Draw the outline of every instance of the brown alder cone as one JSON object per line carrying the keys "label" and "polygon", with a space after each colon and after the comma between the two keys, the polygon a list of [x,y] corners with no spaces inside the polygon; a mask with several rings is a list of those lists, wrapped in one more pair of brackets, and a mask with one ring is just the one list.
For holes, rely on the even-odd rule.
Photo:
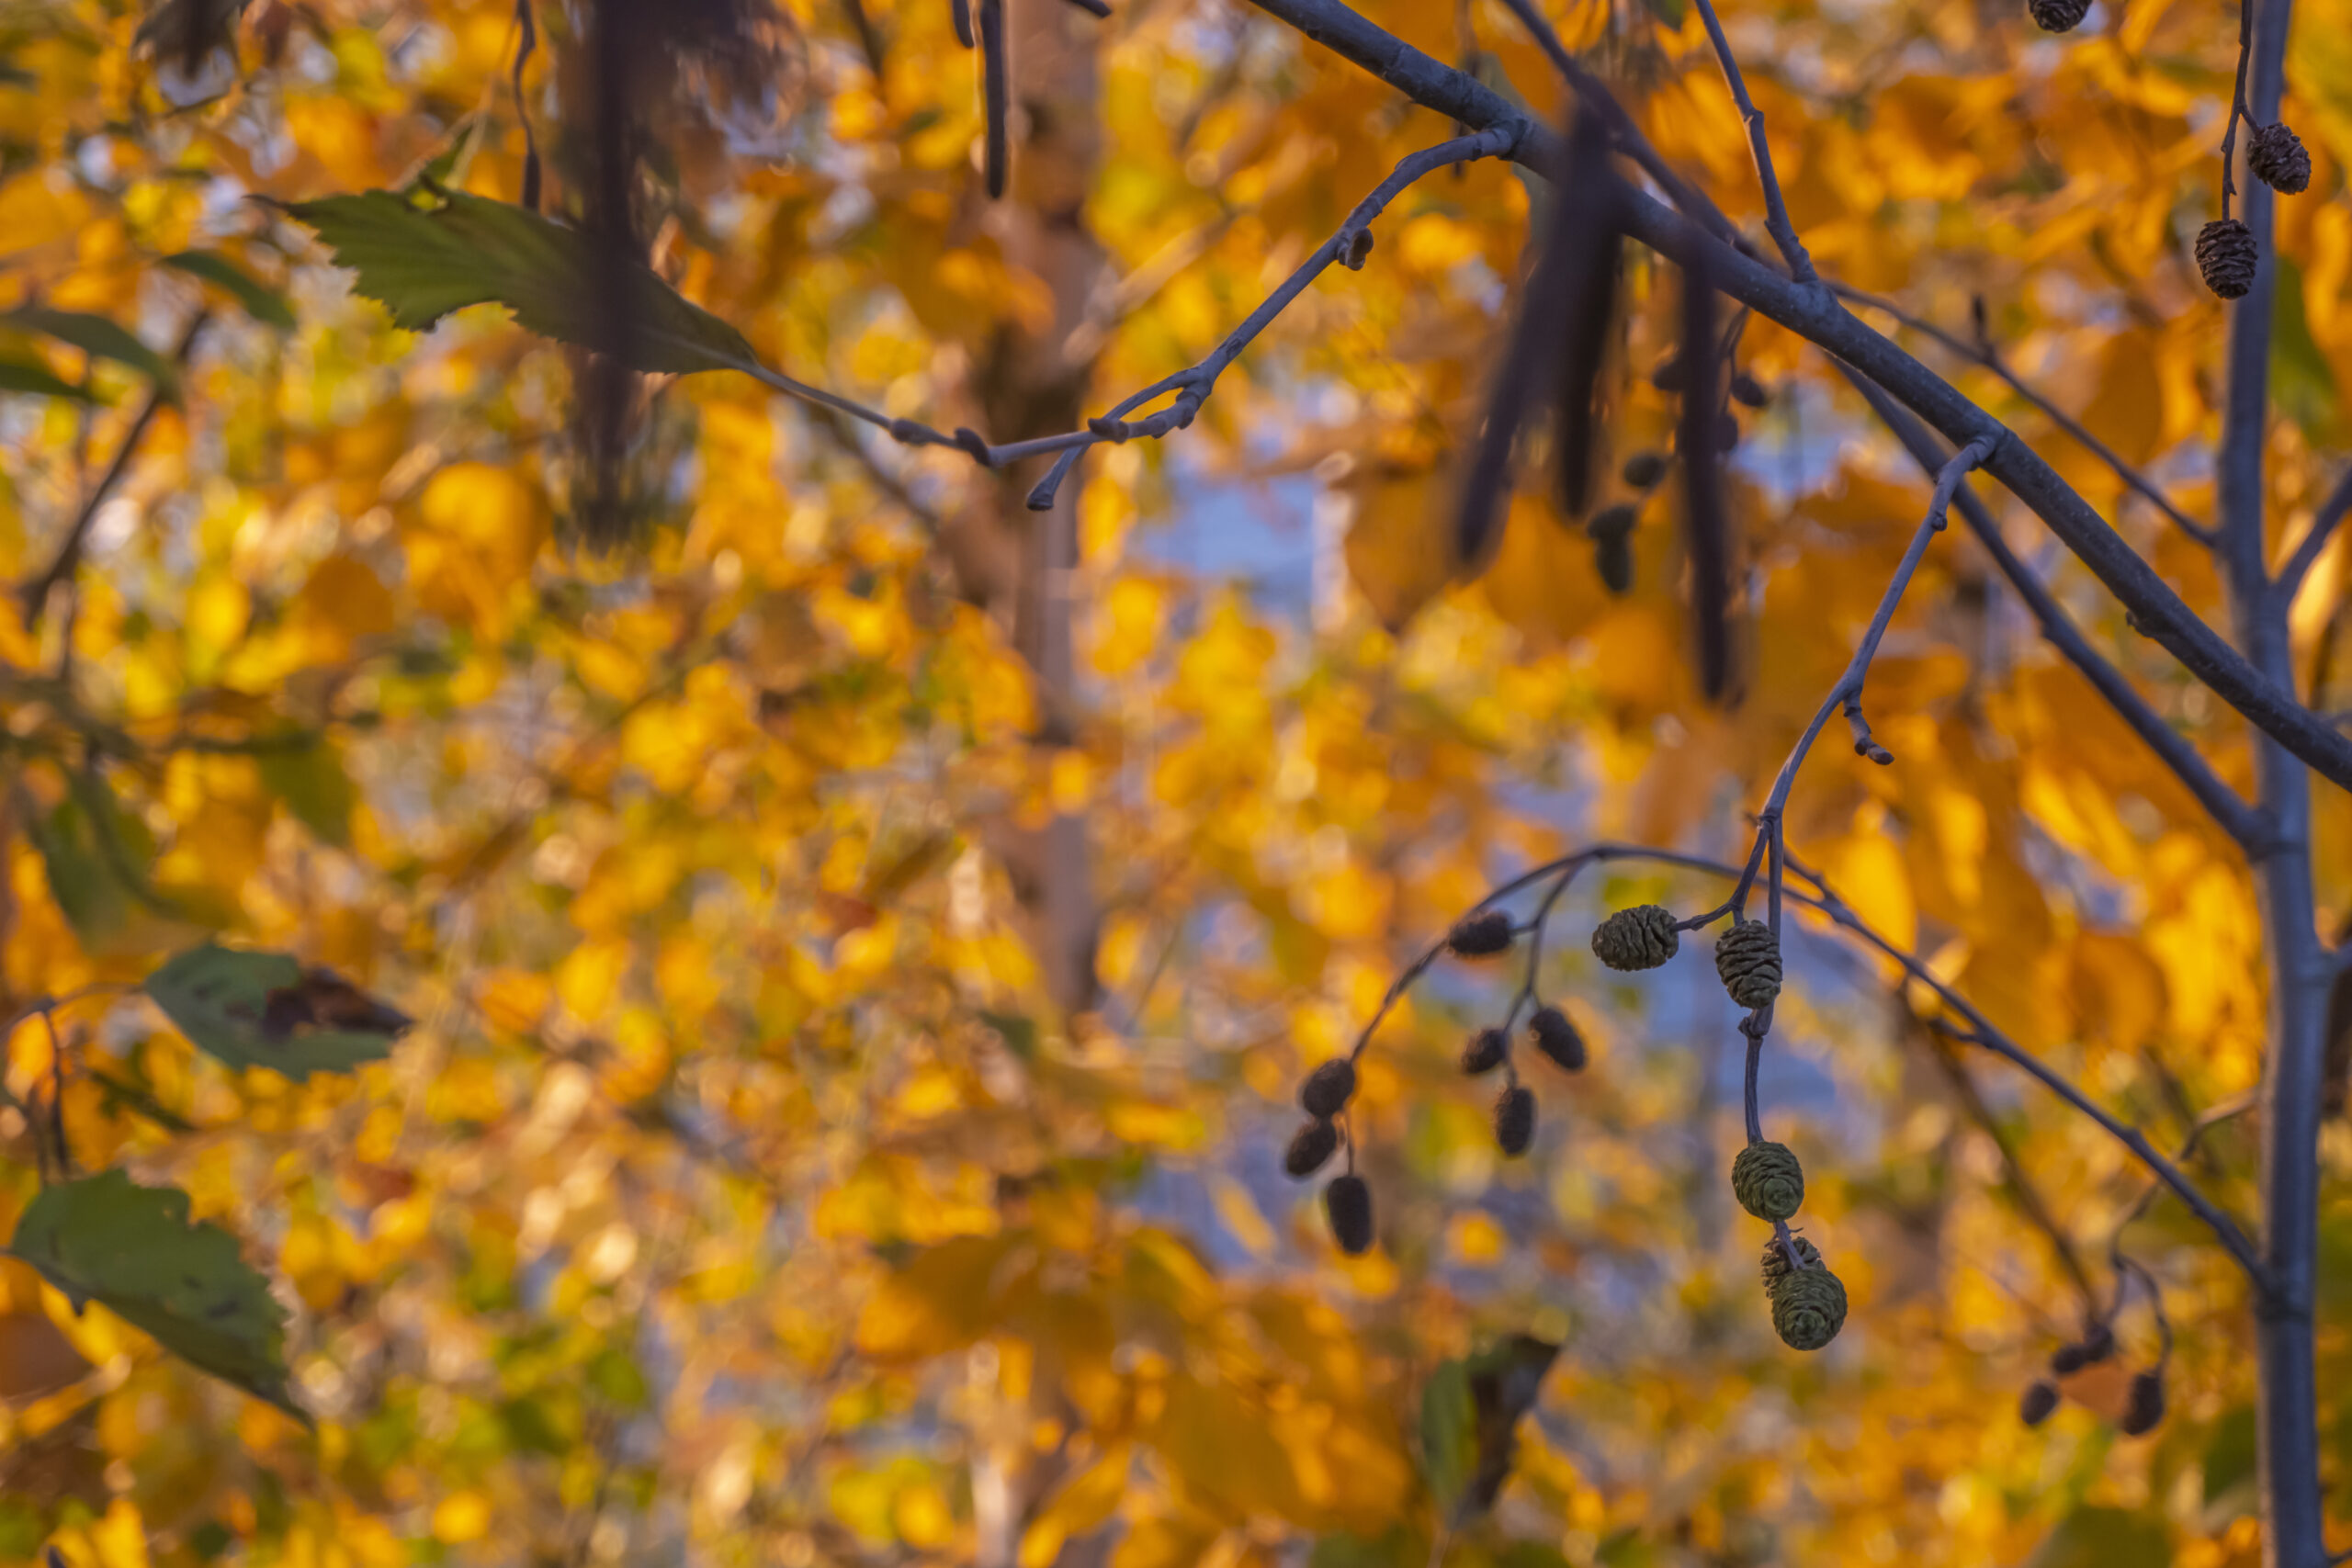
{"label": "brown alder cone", "polygon": [[2037,1380],[2029,1386],[2020,1401],[2019,1418],[2029,1427],[2040,1427],[2055,1411],[2060,1401],[2060,1392],[2054,1384],[2046,1380]]}
{"label": "brown alder cone", "polygon": [[1358,1256],[1369,1249],[1374,1237],[1372,1201],[1368,1184],[1360,1176],[1350,1174],[1335,1179],[1326,1190],[1326,1206],[1334,1236],[1342,1252]]}
{"label": "brown alder cone", "polygon": [[1343,1057],[1325,1062],[1312,1072],[1305,1081],[1300,1091],[1300,1104],[1309,1116],[1321,1120],[1332,1118],[1346,1107],[1356,1088],[1356,1075],[1351,1061]]}
{"label": "brown alder cone", "polygon": [[1337,1149],[1339,1140],[1338,1128],[1329,1120],[1315,1119],[1301,1125],[1286,1149],[1284,1163],[1285,1173],[1294,1179],[1304,1179],[1321,1168]]}
{"label": "brown alder cone", "polygon": [[2046,31],[2058,34],[2070,31],[2081,22],[2089,8],[2089,0],[2029,0],[2029,10],[2037,25]]}
{"label": "brown alder cone", "polygon": [[1539,1051],[1565,1071],[1574,1072],[1581,1070],[1588,1059],[1587,1046],[1579,1032],[1559,1009],[1548,1006],[1538,1010],[1530,1021],[1530,1032]]}
{"label": "brown alder cone", "polygon": [[2227,300],[2241,298],[2250,290],[2258,265],[2258,246],[2249,229],[2234,218],[2215,220],[2203,226],[2195,243],[2195,255],[2204,282],[2214,294]]}
{"label": "brown alder cone", "polygon": [[1511,918],[1502,910],[1486,909],[1465,916],[1452,928],[1447,938],[1447,948],[1456,956],[1471,958],[1491,956],[1508,951],[1514,940]]}
{"label": "brown alder cone", "polygon": [[1494,1111],[1494,1127],[1498,1147],[1505,1156],[1517,1156],[1524,1154],[1532,1143],[1536,1109],[1535,1096],[1522,1085],[1514,1085],[1506,1089],[1498,1098]]}
{"label": "brown alder cone", "polygon": [[1502,1063],[1508,1053],[1508,1040],[1502,1029],[1489,1027],[1475,1032],[1465,1043],[1460,1058],[1460,1068],[1466,1076],[1476,1076],[1488,1072]]}
{"label": "brown alder cone", "polygon": [[[1777,1235],[1765,1244],[1761,1257],[1762,1283],[1769,1295],[1779,1280],[1790,1272],[1790,1264]],[[1821,1255],[1814,1244],[1801,1236],[1792,1236],[1792,1243],[1796,1254],[1808,1269],[1822,1266]]]}
{"label": "brown alder cone", "polygon": [[2149,1368],[2135,1375],[2131,1383],[2125,1409],[2118,1423],[2119,1430],[2127,1436],[2141,1436],[2154,1429],[2163,1419],[2165,1410],[2165,1393],[2162,1371],[2158,1368]]}
{"label": "brown alder cone", "polygon": [[2291,196],[2307,190],[2312,174],[2310,154],[2297,135],[2283,123],[2276,123],[2257,129],[2250,139],[2247,158],[2248,170],[2276,191]]}

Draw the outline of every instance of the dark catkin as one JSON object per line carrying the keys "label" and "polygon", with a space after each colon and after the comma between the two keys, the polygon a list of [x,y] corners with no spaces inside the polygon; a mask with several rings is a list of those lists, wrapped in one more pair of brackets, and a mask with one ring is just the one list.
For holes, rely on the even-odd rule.
{"label": "dark catkin", "polygon": [[2038,1379],[2028,1387],[2020,1400],[2018,1412],[2021,1422],[2028,1427],[2037,1427],[2048,1419],[2055,1411],[2060,1401],[2060,1390],[2047,1379]]}
{"label": "dark catkin", "polygon": [[1733,1162],[1732,1183],[1736,1196],[1744,1209],[1755,1217],[1769,1222],[1783,1221],[1794,1215],[1802,1206],[1804,1186],[1802,1167],[1793,1152],[1777,1142],[1762,1141],[1746,1145]]}
{"label": "dark catkin", "polygon": [[1653,388],[1661,393],[1675,394],[1682,390],[1687,381],[1687,375],[1681,358],[1676,357],[1661,362],[1650,378]]}
{"label": "dark catkin", "polygon": [[1623,540],[1637,524],[1639,509],[1629,503],[1616,503],[1601,510],[1587,522],[1586,527],[1589,536],[1598,541]]}
{"label": "dark catkin", "polygon": [[1635,453],[1627,458],[1621,470],[1623,482],[1631,488],[1645,491],[1652,489],[1661,481],[1667,472],[1668,460],[1665,454],[1652,449]]}
{"label": "dark catkin", "polygon": [[2259,128],[2250,139],[2247,158],[2248,170],[2278,193],[2291,195],[2300,194],[2309,187],[2312,171],[2310,155],[2298,136],[2281,122]]}
{"label": "dark catkin", "polygon": [[2136,1374],[2130,1384],[2124,1410],[2118,1422],[2118,1429],[2125,1435],[2135,1437],[2146,1434],[2162,1422],[2165,1410],[2165,1394],[2162,1369],[2151,1367]]}
{"label": "dark catkin", "polygon": [[1341,1250],[1350,1255],[1361,1255],[1371,1247],[1374,1233],[1373,1207],[1369,1187],[1363,1178],[1350,1173],[1335,1179],[1326,1189],[1326,1209],[1334,1237]]}
{"label": "dark catkin", "polygon": [[1588,1060],[1588,1049],[1580,1032],[1560,1009],[1547,1006],[1538,1010],[1531,1019],[1529,1029],[1533,1043],[1542,1054],[1564,1070],[1570,1072],[1581,1071]]}
{"label": "dark catkin", "polygon": [[1505,953],[1511,946],[1514,933],[1511,919],[1505,911],[1495,909],[1483,909],[1469,914],[1455,923],[1448,934],[1446,945],[1450,952],[1459,957],[1485,957]]}
{"label": "dark catkin", "polygon": [[1714,426],[1716,446],[1720,452],[1728,453],[1736,448],[1742,436],[1741,427],[1736,416],[1726,412],[1719,416]]}
{"label": "dark catkin", "polygon": [[[1777,1236],[1765,1244],[1761,1258],[1762,1283],[1769,1296],[1779,1281],[1791,1271],[1786,1253]],[[1801,1236],[1792,1236],[1791,1244],[1806,1269],[1814,1269],[1822,1267],[1821,1255],[1814,1244]]]}
{"label": "dark catkin", "polygon": [[2069,32],[2081,22],[2089,8],[2089,0],[2029,0],[2029,10],[2033,19],[2043,30],[2054,33]]}
{"label": "dark catkin", "polygon": [[1336,1125],[1329,1120],[1315,1119],[1303,1123],[1297,1130],[1285,1151],[1284,1170],[1293,1179],[1303,1179],[1320,1168],[1338,1148],[1339,1134]]}
{"label": "dark catkin", "polygon": [[2223,299],[2236,299],[2249,292],[2258,266],[2257,243],[2246,225],[2233,217],[2211,220],[2203,226],[2195,243],[2195,256],[2204,282],[2213,293]]}
{"label": "dark catkin", "polygon": [[1345,1108],[1356,1087],[1356,1074],[1351,1060],[1343,1057],[1325,1062],[1312,1072],[1303,1083],[1299,1098],[1302,1108],[1314,1119],[1326,1120],[1335,1117]]}
{"label": "dark catkin", "polygon": [[1812,1267],[1787,1273],[1773,1285],[1770,1292],[1771,1317],[1776,1333],[1792,1348],[1806,1352],[1820,1349],[1832,1341],[1841,1329],[1847,1314],[1847,1296],[1841,1281],[1825,1268]]}
{"label": "dark catkin", "polygon": [[1608,967],[1627,973],[1659,967],[1674,956],[1679,948],[1679,936],[1672,912],[1658,905],[1640,905],[1613,912],[1593,931],[1591,950]]}
{"label": "dark catkin", "polygon": [[2062,1346],[2051,1355],[2049,1365],[2052,1374],[2062,1377],[2068,1376],[2111,1358],[2115,1349],[2115,1340],[2111,1328],[2104,1324],[2095,1324],[2082,1339]]}
{"label": "dark catkin", "polygon": [[1524,1155],[1532,1143],[1536,1111],[1536,1101],[1532,1092],[1522,1085],[1510,1085],[1498,1097],[1494,1109],[1494,1131],[1498,1145],[1503,1154],[1513,1157]]}
{"label": "dark catkin", "polygon": [[1719,976],[1735,1003],[1752,1010],[1771,1005],[1781,990],[1782,969],[1777,935],[1766,921],[1736,919],[1715,942],[1714,958]]}
{"label": "dark catkin", "polygon": [[1735,401],[1752,409],[1765,408],[1770,400],[1768,390],[1753,377],[1744,372],[1735,376],[1730,385],[1730,395]]}
{"label": "dark catkin", "polygon": [[1634,562],[1630,542],[1625,536],[1620,535],[1595,541],[1595,570],[1608,592],[1616,595],[1622,595],[1631,591],[1634,581]]}
{"label": "dark catkin", "polygon": [[1461,1071],[1469,1076],[1482,1075],[1501,1065],[1508,1054],[1508,1039],[1502,1029],[1490,1027],[1476,1032],[1465,1043],[1460,1056]]}

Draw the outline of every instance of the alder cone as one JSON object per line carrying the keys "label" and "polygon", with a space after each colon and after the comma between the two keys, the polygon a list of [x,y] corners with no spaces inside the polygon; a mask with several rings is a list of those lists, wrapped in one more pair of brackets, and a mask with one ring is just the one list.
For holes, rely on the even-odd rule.
{"label": "alder cone", "polygon": [[1638,509],[1633,505],[1620,502],[1604,509],[1593,516],[1585,526],[1588,536],[1597,541],[1623,540],[1634,527],[1638,520]]}
{"label": "alder cone", "polygon": [[1447,938],[1447,947],[1455,955],[1463,957],[1485,957],[1506,952],[1511,945],[1513,938],[1512,923],[1509,915],[1502,910],[1485,909],[1465,916],[1452,928]]}
{"label": "alder cone", "polygon": [[1337,1149],[1339,1139],[1338,1128],[1329,1119],[1316,1119],[1301,1124],[1285,1151],[1284,1167],[1287,1175],[1294,1179],[1304,1179],[1321,1168]]}
{"label": "alder cone", "polygon": [[2060,1401],[2060,1392],[2054,1384],[2045,1379],[2037,1379],[2025,1392],[2019,1403],[2019,1418],[2027,1427],[2035,1427],[2046,1421],[2056,1409]]}
{"label": "alder cone", "polygon": [[1308,1115],[1318,1120],[1329,1120],[1344,1109],[1356,1088],[1356,1075],[1351,1060],[1341,1057],[1327,1061],[1313,1071],[1304,1082],[1300,1094],[1300,1104]]}
{"label": "alder cone", "polygon": [[1766,921],[1738,919],[1717,941],[1713,953],[1718,975],[1735,1003],[1752,1010],[1769,1006],[1776,999],[1781,985],[1782,969],[1777,935]]}
{"label": "alder cone", "polygon": [[1508,1053],[1508,1040],[1502,1029],[1489,1027],[1475,1032],[1464,1046],[1460,1058],[1461,1070],[1466,1075],[1476,1076],[1488,1072],[1502,1063]]}
{"label": "alder cone", "polygon": [[2276,191],[2291,196],[2308,189],[2312,173],[2311,156],[2298,136],[2283,123],[2276,123],[2257,129],[2250,139],[2247,160],[2249,171]]}
{"label": "alder cone", "polygon": [[[1762,1281],[1768,1295],[1791,1270],[1787,1257],[1777,1236],[1766,1242],[1761,1257]],[[1821,1255],[1814,1244],[1801,1236],[1792,1236],[1791,1244],[1806,1269],[1811,1269],[1823,1268]]]}
{"label": "alder cone", "polygon": [[1524,1154],[1532,1144],[1536,1111],[1535,1096],[1523,1085],[1514,1085],[1506,1089],[1497,1101],[1494,1111],[1494,1130],[1498,1145],[1504,1155],[1516,1157]]}
{"label": "alder cone", "polygon": [[2165,1396],[2162,1370],[2151,1367],[2135,1375],[2128,1392],[2125,1409],[2118,1423],[2119,1428],[2124,1435],[2137,1437],[2153,1430],[2162,1420],[2165,1412]]}
{"label": "alder cone", "polygon": [[1847,1296],[1841,1281],[1825,1268],[1811,1267],[1787,1273],[1772,1286],[1770,1295],[1772,1320],[1776,1332],[1792,1348],[1809,1352],[1826,1347],[1840,1331],[1847,1314]]}
{"label": "alder cone", "polygon": [[2082,21],[2089,7],[2089,0],[2029,0],[2028,8],[2037,25],[2046,31],[2053,33],[2064,33],[2071,30]]}
{"label": "alder cone", "polygon": [[1764,408],[1770,401],[1769,392],[1754,377],[1743,372],[1734,377],[1729,389],[1732,399],[1744,406],[1755,409]]}
{"label": "alder cone", "polygon": [[1335,1179],[1325,1190],[1327,1213],[1335,1240],[1343,1252],[1352,1256],[1365,1253],[1372,1245],[1374,1230],[1372,1201],[1368,1184],[1360,1177],[1350,1173]]}
{"label": "alder cone", "polygon": [[1579,1032],[1561,1010],[1547,1006],[1537,1010],[1530,1021],[1530,1033],[1538,1050],[1565,1071],[1576,1072],[1584,1068],[1588,1059],[1587,1046]]}
{"label": "alder cone", "polygon": [[1654,450],[1639,451],[1628,457],[1622,468],[1623,480],[1630,487],[1645,491],[1654,488],[1663,479],[1668,468],[1668,458],[1664,454]]}
{"label": "alder cone", "polygon": [[1733,1190],[1743,1208],[1757,1218],[1770,1222],[1784,1221],[1798,1213],[1804,1198],[1804,1175],[1796,1155],[1781,1143],[1766,1141],[1747,1145],[1736,1158],[1732,1172]]}
{"label": "alder cone", "polygon": [[2115,1342],[2111,1328],[2101,1323],[2094,1326],[2082,1340],[2060,1347],[2050,1358],[2050,1368],[2052,1373],[2061,1377],[2071,1375],[2088,1366],[2108,1360],[2114,1353]]}
{"label": "alder cone", "polygon": [[1679,937],[1672,912],[1658,905],[1641,905],[1613,912],[1595,931],[1590,941],[1593,953],[1610,968],[1628,973],[1658,967],[1673,957],[1679,949]]}
{"label": "alder cone", "polygon": [[2250,290],[2258,265],[2258,246],[2249,229],[2241,221],[2233,218],[2216,220],[2202,226],[2195,244],[2195,255],[2205,284],[2215,295],[2225,299],[2238,299]]}
{"label": "alder cone", "polygon": [[1628,540],[1621,535],[1596,540],[1595,563],[1597,572],[1608,592],[1614,595],[1622,595],[1631,591],[1634,581],[1634,558]]}

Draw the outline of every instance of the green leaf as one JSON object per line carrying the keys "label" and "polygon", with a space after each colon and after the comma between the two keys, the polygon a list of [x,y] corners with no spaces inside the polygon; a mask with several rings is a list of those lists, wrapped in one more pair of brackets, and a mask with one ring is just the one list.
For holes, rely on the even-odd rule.
{"label": "green leaf", "polygon": [[287,1386],[283,1348],[285,1311],[271,1295],[266,1278],[243,1260],[234,1236],[209,1223],[191,1225],[189,1195],[175,1188],[141,1188],[118,1169],[45,1188],[27,1209],[7,1248],[72,1299],[77,1310],[93,1300],[137,1326],[188,1363],[306,1420]]}
{"label": "green leaf", "polygon": [[282,292],[264,285],[226,256],[214,251],[194,250],[161,257],[162,264],[218,287],[233,297],[249,316],[266,325],[289,331],[297,325],[293,310]]}
{"label": "green leaf", "polygon": [[119,363],[149,378],[167,400],[178,400],[178,375],[171,361],[144,344],[130,331],[109,318],[91,313],[62,310],[27,305],[0,315],[0,323],[54,338],[96,357]]}
{"label": "green leaf", "polygon": [[2272,258],[2278,268],[2273,311],[2273,351],[2269,378],[2273,400],[2311,436],[2323,435],[2335,411],[2337,389],[2332,366],[2311,334],[2306,315],[2302,270],[2293,258],[2279,253]]}
{"label": "green leaf", "polygon": [[1688,6],[1687,0],[1644,0],[1645,6],[1660,21],[1670,28],[1679,28],[1687,14]]}
{"label": "green leaf", "polygon": [[[600,299],[595,261],[585,236],[519,206],[454,191],[438,192],[438,206],[420,206],[396,192],[382,190],[295,204],[286,209],[334,249],[336,264],[358,272],[357,291],[384,304],[403,329],[425,331],[452,310],[481,303],[504,304],[529,331],[575,345],[602,347],[612,304]],[[735,327],[688,301],[649,269],[631,264],[625,274],[639,325],[628,357],[641,371],[683,373],[720,368],[757,370],[758,358]]]}
{"label": "green leaf", "polygon": [[144,879],[155,849],[143,823],[118,802],[103,781],[94,774],[68,773],[69,794],[51,812],[28,823],[28,833],[42,859],[51,894],[79,937],[94,947],[110,951],[142,908],[169,913]]}
{"label": "green leaf", "polygon": [[2161,1519],[2120,1509],[2079,1506],[2046,1538],[2029,1562],[2029,1568],[2165,1568],[2171,1560],[2169,1534]]}
{"label": "green leaf", "polygon": [[2252,1404],[2241,1404],[2225,1413],[2213,1426],[2202,1460],[2202,1503],[2210,1517],[2222,1513],[2216,1528],[2222,1528],[2239,1512],[2255,1513],[2258,1501],[2254,1492],[2256,1466],[2256,1414]]}
{"label": "green leaf", "polygon": [[342,1071],[384,1057],[410,1021],[322,968],[306,971],[295,958],[285,953],[236,950],[208,944],[175,956],[148,977],[143,989],[189,1041],[232,1068],[267,1066],[299,1081],[318,1071]]}
{"label": "green leaf", "polygon": [[281,800],[290,814],[322,841],[342,849],[349,847],[351,817],[359,795],[343,762],[339,750],[322,739],[317,744],[298,750],[266,751],[258,757],[258,770],[266,786]]}
{"label": "green leaf", "polygon": [[1433,1371],[1423,1389],[1419,1427],[1425,1481],[1444,1518],[1451,1519],[1469,1483],[1476,1460],[1476,1411],[1466,1361],[1450,1359]]}
{"label": "green leaf", "polygon": [[1027,1016],[978,1010],[978,1017],[998,1035],[1006,1049],[1023,1061],[1034,1060],[1036,1053],[1038,1030],[1035,1022]]}
{"label": "green leaf", "polygon": [[96,402],[94,395],[85,389],[62,379],[42,366],[28,362],[0,361],[0,391],[67,398],[85,402]]}

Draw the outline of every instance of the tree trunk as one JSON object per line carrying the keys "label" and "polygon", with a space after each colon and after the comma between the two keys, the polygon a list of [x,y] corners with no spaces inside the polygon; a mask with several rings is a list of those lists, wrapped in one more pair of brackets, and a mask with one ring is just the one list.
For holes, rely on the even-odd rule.
{"label": "tree trunk", "polygon": [[[1101,156],[1099,48],[1104,24],[1063,0],[1009,0],[1013,166],[1007,195],[981,217],[1010,266],[1036,277],[1052,303],[1050,317],[1032,322],[1008,315],[978,357],[968,393],[991,440],[1009,442],[1068,431],[1081,423],[1092,365],[1091,336],[1077,333],[1105,280],[1106,257],[1083,223],[1083,208]],[[985,604],[1007,624],[1037,686],[1040,763],[1076,739],[1071,590],[1077,558],[1076,474],[1048,513],[1027,512],[1023,499],[1043,466],[1035,464],[996,475],[944,531],[944,546],[967,595]],[[1058,812],[1040,829],[1008,826],[990,845],[1007,867],[1050,998],[1066,1016],[1092,1009],[1098,996],[1093,955],[1098,924],[1085,817]]]}
{"label": "tree trunk", "polygon": [[[2317,932],[2311,855],[2311,793],[2308,769],[2266,735],[2255,736],[2259,802],[2275,825],[2274,846],[2255,863],[2270,983],[2269,1033],[2261,1094],[2262,1254],[2277,1288],[2257,1301],[2258,1458],[2266,1563],[2270,1568],[2325,1568],[2319,1472],[2312,1312],[2328,962]],[[2285,603],[2268,581],[2265,532],[2267,402],[2275,286],[2272,192],[2250,176],[2242,186],[2243,217],[2262,248],[2256,287],[2232,309],[2224,429],[2220,457],[2221,553],[2237,640],[2247,659],[2285,690],[2295,689]],[[2276,121],[2292,0],[2246,0],[2256,6],[2247,107],[2259,125]]]}

